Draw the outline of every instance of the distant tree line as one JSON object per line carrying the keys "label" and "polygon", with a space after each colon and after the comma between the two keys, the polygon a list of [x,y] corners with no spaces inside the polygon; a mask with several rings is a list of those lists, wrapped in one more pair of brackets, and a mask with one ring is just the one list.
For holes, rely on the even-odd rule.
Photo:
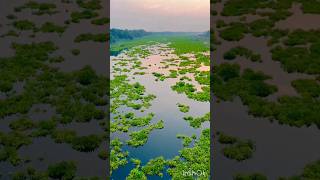
{"label": "distant tree line", "polygon": [[144,30],[127,30],[115,29],[111,29],[110,34],[110,42],[113,43],[114,43],[120,40],[130,40],[136,38],[142,37],[148,35],[152,34],[151,33]]}

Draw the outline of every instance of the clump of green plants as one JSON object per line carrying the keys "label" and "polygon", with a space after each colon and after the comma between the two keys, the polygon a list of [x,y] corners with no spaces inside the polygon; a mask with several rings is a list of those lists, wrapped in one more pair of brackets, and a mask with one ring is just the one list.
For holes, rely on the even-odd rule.
{"label": "clump of green plants", "polygon": [[188,105],[180,104],[182,103],[177,103],[178,107],[180,111],[181,112],[185,113],[189,112],[190,107]]}
{"label": "clump of green plants", "polygon": [[59,12],[54,9],[56,9],[56,5],[53,3],[41,3],[34,1],[29,1],[23,5],[15,8],[15,11],[18,12],[19,12],[25,9],[31,9],[32,13],[32,14],[37,15],[42,15],[46,14],[51,15],[56,13]]}
{"label": "clump of green plants", "polygon": [[96,135],[89,135],[87,136],[75,137],[72,141],[71,143],[73,148],[78,151],[85,152],[89,152],[93,151],[99,147],[102,141],[102,138],[100,136]]}
{"label": "clump of green plants", "polygon": [[101,150],[98,155],[99,158],[103,160],[107,160],[109,156],[109,152],[106,150]]}
{"label": "clump of green plants", "polygon": [[184,117],[184,120],[188,121],[193,128],[200,128],[202,124],[203,123],[207,121],[209,122],[210,120],[210,113],[206,113],[204,116],[198,117],[194,117],[190,116]]}
{"label": "clump of green plants", "polygon": [[[141,110],[147,108],[151,106],[150,102],[155,98],[155,96],[150,94],[145,94],[145,87],[138,83],[131,84],[129,83],[126,75],[122,75],[120,76],[115,76],[111,81],[110,87],[111,101],[112,101],[111,105],[111,109],[110,109],[112,113],[117,113],[117,109],[121,106],[124,105],[128,107],[130,107],[136,110]],[[139,99],[141,102],[135,101]]]}
{"label": "clump of green plants", "polygon": [[255,147],[253,143],[250,141],[240,141],[232,145],[231,145],[227,147],[223,148],[223,150],[222,150],[225,157],[239,161],[242,161],[251,158],[254,151],[255,151]]}
{"label": "clump of green plants", "polygon": [[13,130],[23,131],[28,129],[32,129],[35,125],[31,119],[23,118],[16,120],[11,122],[9,125],[9,127]]}
{"label": "clump of green plants", "polygon": [[161,73],[153,72],[152,74],[156,77],[156,81],[161,80],[159,81],[163,81],[167,78],[166,77],[165,75]]}
{"label": "clump of green plants", "polygon": [[231,48],[230,50],[224,53],[224,59],[228,60],[232,60],[236,58],[238,56],[243,56],[250,60],[254,62],[261,62],[261,55],[259,54],[257,54],[250,50],[246,48],[238,46],[238,47]]}
{"label": "clump of green plants", "polygon": [[226,134],[221,132],[216,133],[218,134],[218,139],[219,143],[224,144],[233,144],[237,142],[238,140],[237,138]]}
{"label": "clump of green plants", "polygon": [[132,132],[129,134],[131,138],[131,139],[127,141],[127,144],[131,146],[136,147],[143,145],[147,142],[148,138],[148,136],[152,130],[156,129],[160,129],[164,128],[164,123],[161,119],[158,123],[150,125],[148,127],[141,130]]}
{"label": "clump of green plants", "polygon": [[77,135],[75,131],[67,129],[62,129],[64,130],[54,130],[51,135],[52,139],[57,143],[72,143],[72,142]]}
{"label": "clump of green plants", "polygon": [[73,55],[78,56],[80,54],[80,50],[78,49],[72,49],[71,52]]}
{"label": "clump of green plants", "polygon": [[[174,157],[173,159],[167,160],[167,164],[169,167],[167,171],[172,178],[173,179],[185,179],[187,178],[192,179],[196,178],[200,180],[205,180],[209,178],[210,174],[210,129],[206,129],[201,132],[201,137],[197,140],[195,140],[194,147],[185,147],[181,150],[180,151],[179,156]],[[190,169],[201,172],[201,174],[199,177],[195,177],[191,174],[186,174],[182,173],[187,169]]]}
{"label": "clump of green plants", "polygon": [[140,170],[138,169],[140,168],[135,168],[131,170],[128,177],[126,177],[126,180],[138,180],[136,179],[143,180],[147,180],[147,176]]}
{"label": "clump of green plants", "polygon": [[66,28],[67,27],[63,26],[55,25],[55,24],[51,22],[47,22],[45,23],[41,26],[39,30],[42,32],[48,33],[52,33],[54,32],[60,34],[64,33],[64,32]]}
{"label": "clump of green plants", "polygon": [[100,18],[96,19],[93,19],[91,22],[92,24],[97,25],[104,25],[109,23],[110,21],[110,19],[108,18]]}
{"label": "clump of green plants", "polygon": [[71,161],[64,161],[51,165],[49,165],[48,169],[48,173],[49,177],[57,179],[66,179],[70,180],[74,178],[76,173],[77,168],[75,163]]}
{"label": "clump of green plants", "polygon": [[190,38],[188,37],[171,37],[169,47],[174,49],[175,50],[175,54],[179,55],[183,54],[188,53],[206,52],[209,51],[209,44],[204,43],[204,41],[199,40]]}
{"label": "clump of green plants", "polygon": [[102,8],[101,1],[102,0],[77,0],[76,3],[82,8],[90,10],[98,10]]}
{"label": "clump of green plants", "polygon": [[78,23],[81,21],[79,20],[86,19],[91,19],[97,17],[99,14],[98,13],[91,10],[85,10],[80,12],[76,11],[71,13],[71,21],[74,23]]}
{"label": "clump of green plants", "polygon": [[182,142],[182,143],[184,147],[185,147],[189,146],[192,141],[193,138],[182,134],[177,134],[177,138],[184,140]]}
{"label": "clump of green plants", "polygon": [[16,20],[18,21],[14,21],[13,24],[13,25],[16,29],[25,31],[28,30],[35,30],[36,26],[35,25],[32,21],[26,20]]}
{"label": "clump of green plants", "polygon": [[305,166],[301,174],[296,176],[290,177],[291,178],[280,177],[279,180],[283,180],[296,179],[319,179],[320,177],[319,171],[320,169],[320,161],[318,160],[319,161],[315,161],[310,163]]}
{"label": "clump of green plants", "polygon": [[287,46],[282,46],[278,45],[271,50],[272,54],[272,59],[281,63],[283,68],[289,73],[296,72],[311,74],[320,74],[319,67],[319,53],[320,55],[319,46],[320,48],[319,37],[320,31],[312,31],[296,30],[289,33],[287,38],[282,41]]}
{"label": "clump of green plants", "polygon": [[251,158],[255,150],[255,146],[253,142],[250,140],[242,140],[238,138],[231,136],[221,132],[218,132],[217,134],[219,143],[228,145],[222,149],[222,152],[225,157],[239,161],[242,161]]}
{"label": "clump of green plants", "polygon": [[313,79],[300,79],[292,81],[292,85],[296,90],[298,93],[305,97],[307,97],[316,98],[320,96],[320,85],[318,81]]}
{"label": "clump of green plants", "polygon": [[75,42],[77,43],[85,41],[101,42],[106,42],[107,40],[107,35],[102,33],[103,34],[94,34],[89,33],[85,34],[81,34],[76,37],[74,41]]}
{"label": "clump of green plants", "polygon": [[248,33],[248,29],[246,25],[241,23],[232,23],[227,27],[220,31],[220,37],[224,39],[224,40],[231,41],[238,41],[244,38],[245,34]]}
{"label": "clump of green plants", "polygon": [[26,179],[49,179],[47,172],[43,172],[35,171],[37,170],[31,167],[27,167],[29,168],[25,168],[27,169],[23,171],[18,171],[11,175],[11,177],[13,180]]}
{"label": "clump of green plants", "polygon": [[164,157],[158,157],[154,159],[151,159],[146,165],[142,167],[142,172],[144,172],[144,174],[149,175],[157,175],[161,177],[163,177],[163,173],[162,173],[164,170],[166,163],[166,159],[165,161]]}
{"label": "clump of green plants", "polygon": [[123,166],[127,164],[128,162],[127,160],[128,152],[123,152],[121,148],[122,148],[123,144],[118,138],[114,138],[116,139],[111,140],[110,145],[111,149],[110,156],[110,170],[112,175],[112,171],[116,170],[117,169],[121,166]]}

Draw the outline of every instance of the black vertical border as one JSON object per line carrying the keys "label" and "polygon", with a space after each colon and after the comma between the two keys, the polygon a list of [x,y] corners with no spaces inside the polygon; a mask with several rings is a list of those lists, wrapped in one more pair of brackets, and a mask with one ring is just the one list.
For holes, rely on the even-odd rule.
{"label": "black vertical border", "polygon": [[212,19],[212,15],[211,13],[213,6],[213,4],[211,4],[211,0],[210,1],[209,3],[210,7],[210,16],[209,20],[210,26],[210,66],[210,179],[212,180],[214,176],[214,134],[215,130],[214,121],[214,102],[213,83],[213,75],[214,59],[213,54],[214,56],[213,49],[213,44],[211,44],[212,35],[212,31],[214,31],[214,25],[211,20]]}
{"label": "black vertical border", "polygon": [[105,28],[106,28],[106,35],[108,38],[106,39],[108,39],[106,43],[106,66],[107,70],[106,70],[108,81],[108,95],[107,93],[108,99],[108,103],[106,111],[107,115],[106,124],[107,122],[107,135],[106,140],[107,146],[107,152],[109,153],[107,158],[106,167],[106,174],[107,180],[111,179],[110,178],[110,48],[109,50],[110,46],[110,20],[111,22],[110,15],[110,0],[106,0],[106,17],[110,18],[109,19],[109,22]]}

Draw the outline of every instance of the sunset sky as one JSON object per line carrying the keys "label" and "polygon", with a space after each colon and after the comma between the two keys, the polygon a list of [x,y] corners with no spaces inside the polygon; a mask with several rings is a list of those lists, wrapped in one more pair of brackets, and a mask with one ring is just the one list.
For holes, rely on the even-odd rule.
{"label": "sunset sky", "polygon": [[210,27],[210,0],[110,0],[111,18],[111,28],[132,29],[144,29],[148,31],[158,31],[193,32],[199,32],[208,31]]}

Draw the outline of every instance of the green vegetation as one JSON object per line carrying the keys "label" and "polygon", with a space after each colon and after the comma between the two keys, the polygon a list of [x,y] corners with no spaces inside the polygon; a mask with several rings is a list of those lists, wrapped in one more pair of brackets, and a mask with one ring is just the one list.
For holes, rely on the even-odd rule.
{"label": "green vegetation", "polygon": [[320,162],[319,160],[308,164],[304,167],[303,172],[299,175],[288,178],[280,177],[279,180],[286,180],[303,179],[319,179],[320,177],[320,173],[319,175],[320,169]]}
{"label": "green vegetation", "polygon": [[31,9],[32,14],[37,15],[42,15],[46,14],[51,15],[56,13],[59,12],[54,9],[56,9],[56,5],[52,3],[41,3],[34,1],[28,1],[22,6],[16,7],[15,10],[17,12],[19,12],[25,9]]}
{"label": "green vegetation", "polygon": [[53,24],[55,23],[49,22],[47,22],[43,24],[40,28],[41,33],[42,32],[49,33],[57,32],[56,33],[60,34],[64,33],[64,32],[66,28],[65,26],[60,26]]}
{"label": "green vegetation", "polygon": [[186,94],[188,98],[197,100],[198,101],[208,101],[210,100],[210,96],[209,87],[205,87],[201,89],[204,91],[198,92],[197,92],[193,84],[182,82],[177,82],[176,84],[171,87],[174,91],[177,91],[180,95],[180,93],[184,93]]}
{"label": "green vegetation", "polygon": [[77,137],[72,141],[72,146],[75,150],[83,152],[89,152],[93,151],[99,147],[102,141],[102,138],[96,135],[91,135],[87,136]]}
{"label": "green vegetation", "polygon": [[283,68],[289,73],[294,72],[298,72],[310,74],[320,74],[319,53],[320,55],[319,46],[320,48],[319,37],[320,31],[309,31],[297,30],[288,34],[288,38],[282,41],[286,45],[285,47],[277,46],[271,50],[272,54],[272,58],[273,60],[281,62]]}
{"label": "green vegetation", "polygon": [[101,1],[99,0],[77,0],[76,3],[82,8],[90,10],[98,10],[102,8]]}
{"label": "green vegetation", "polygon": [[110,171],[111,175],[113,173],[111,172],[117,169],[121,166],[123,166],[127,164],[128,162],[126,157],[128,156],[128,152],[123,152],[121,148],[123,145],[123,143],[117,138],[112,140],[111,139],[110,145],[111,149],[110,156]]}
{"label": "green vegetation", "polygon": [[162,120],[161,119],[158,123],[154,124],[151,125],[144,129],[138,131],[134,131],[129,134],[131,138],[131,139],[127,141],[127,144],[131,146],[135,147],[143,145],[147,142],[148,138],[148,136],[152,130],[156,129],[160,129],[164,128],[164,124]]}
{"label": "green vegetation", "polygon": [[218,137],[218,141],[221,145],[222,144],[228,145],[222,149],[222,152],[225,157],[239,161],[242,161],[251,158],[255,150],[255,146],[253,142],[250,140],[242,140],[232,136],[226,134],[221,132],[216,133]]}
{"label": "green vegetation", "polygon": [[192,141],[193,138],[190,137],[185,135],[179,134],[178,133],[177,138],[184,140],[183,141],[182,143],[184,147],[185,147],[189,146]]}
{"label": "green vegetation", "polygon": [[251,158],[254,151],[255,151],[255,147],[253,143],[250,141],[240,141],[232,145],[228,146],[223,149],[223,153],[225,157],[239,161],[242,161]]}
{"label": "green vegetation", "polygon": [[13,24],[13,25],[16,29],[25,31],[26,30],[35,30],[35,28],[36,28],[34,23],[28,20],[16,20],[18,21],[14,21]]}
{"label": "green vegetation", "polygon": [[179,55],[187,53],[190,53],[205,52],[209,50],[208,44],[205,44],[203,41],[186,37],[171,37],[169,41],[172,43],[169,46],[169,47],[174,49],[176,54]]}
{"label": "green vegetation", "polygon": [[99,14],[93,11],[89,10],[85,10],[80,12],[76,11],[71,13],[71,21],[74,23],[78,23],[81,21],[79,20],[86,19],[91,19],[97,17]]}
{"label": "green vegetation", "polygon": [[100,151],[98,155],[100,159],[104,160],[108,160],[109,154],[110,153],[106,150],[101,150],[103,151]]}
{"label": "green vegetation", "polygon": [[224,133],[217,132],[219,133],[217,133],[218,135],[218,139],[219,143],[224,144],[233,144],[237,142],[238,140],[238,139],[232,136],[227,135]]}
{"label": "green vegetation", "polygon": [[245,24],[239,23],[233,23],[229,25],[230,26],[226,28],[221,31],[220,32],[220,37],[224,39],[224,40],[231,41],[238,41],[244,38],[245,34],[248,33],[248,29]]}
{"label": "green vegetation", "polygon": [[189,112],[190,107],[187,105],[185,105],[178,103],[177,104],[180,111],[181,112],[185,113]]}
{"label": "green vegetation", "polygon": [[144,174],[149,175],[159,175],[157,176],[163,177],[163,175],[162,170],[163,172],[166,164],[166,159],[165,161],[164,157],[158,157],[154,159],[151,159],[146,165],[142,167],[142,172],[143,170]]}
{"label": "green vegetation", "polygon": [[171,174],[172,179],[193,179],[195,178],[191,175],[187,176],[184,176],[183,172],[187,169],[192,169],[192,170],[204,172],[202,176],[196,177],[200,180],[207,180],[209,177],[210,173],[210,130],[208,129],[204,129],[206,130],[203,130],[199,139],[195,141],[194,147],[187,147],[183,148],[180,152],[180,155],[170,160],[166,160],[169,167],[168,172],[170,176]]}
{"label": "green vegetation", "polygon": [[49,177],[57,179],[64,179],[69,180],[74,179],[77,168],[74,162],[63,161],[61,162],[53,165],[49,165],[48,169],[48,173]]}
{"label": "green vegetation", "polygon": [[78,56],[80,54],[80,50],[78,49],[72,49],[71,52],[73,55]]}
{"label": "green vegetation", "polygon": [[9,126],[12,130],[24,131],[25,130],[33,128],[35,125],[32,120],[23,118],[21,119],[19,119],[11,122]]}
{"label": "green vegetation", "polygon": [[228,60],[232,60],[236,58],[238,56],[243,56],[250,60],[254,62],[261,62],[261,56],[260,54],[256,54],[252,51],[246,48],[238,46],[239,47],[235,47],[224,53],[224,59]]}
{"label": "green vegetation", "polygon": [[76,37],[74,41],[75,42],[77,43],[85,41],[101,42],[106,42],[107,40],[107,35],[102,33],[103,34],[95,34],[88,33],[84,34],[81,34]]}
{"label": "green vegetation", "polygon": [[298,93],[305,97],[307,97],[316,98],[320,96],[320,85],[318,81],[311,79],[300,79],[292,82],[292,86],[295,88]]}
{"label": "green vegetation", "polygon": [[145,174],[137,168],[135,168],[131,170],[129,176],[125,179],[128,180],[138,180],[136,179],[143,180],[147,180],[147,178]]}
{"label": "green vegetation", "polygon": [[[137,38],[141,38],[145,36],[152,34],[143,30],[130,30],[114,29],[114,28],[110,30],[110,43],[113,44],[120,41],[127,40],[132,40]],[[103,20],[106,21],[107,21],[107,19]],[[125,44],[127,43],[129,42],[125,42]]]}
{"label": "green vegetation", "polygon": [[209,122],[210,120],[210,113],[211,112],[207,113],[203,116],[199,117],[194,117],[190,116],[184,117],[184,120],[188,121],[193,128],[200,128],[202,124],[203,123],[207,121]]}
{"label": "green vegetation", "polygon": [[100,18],[96,19],[93,19],[91,22],[92,24],[97,25],[104,25],[109,23],[110,21],[110,19],[108,18]]}

